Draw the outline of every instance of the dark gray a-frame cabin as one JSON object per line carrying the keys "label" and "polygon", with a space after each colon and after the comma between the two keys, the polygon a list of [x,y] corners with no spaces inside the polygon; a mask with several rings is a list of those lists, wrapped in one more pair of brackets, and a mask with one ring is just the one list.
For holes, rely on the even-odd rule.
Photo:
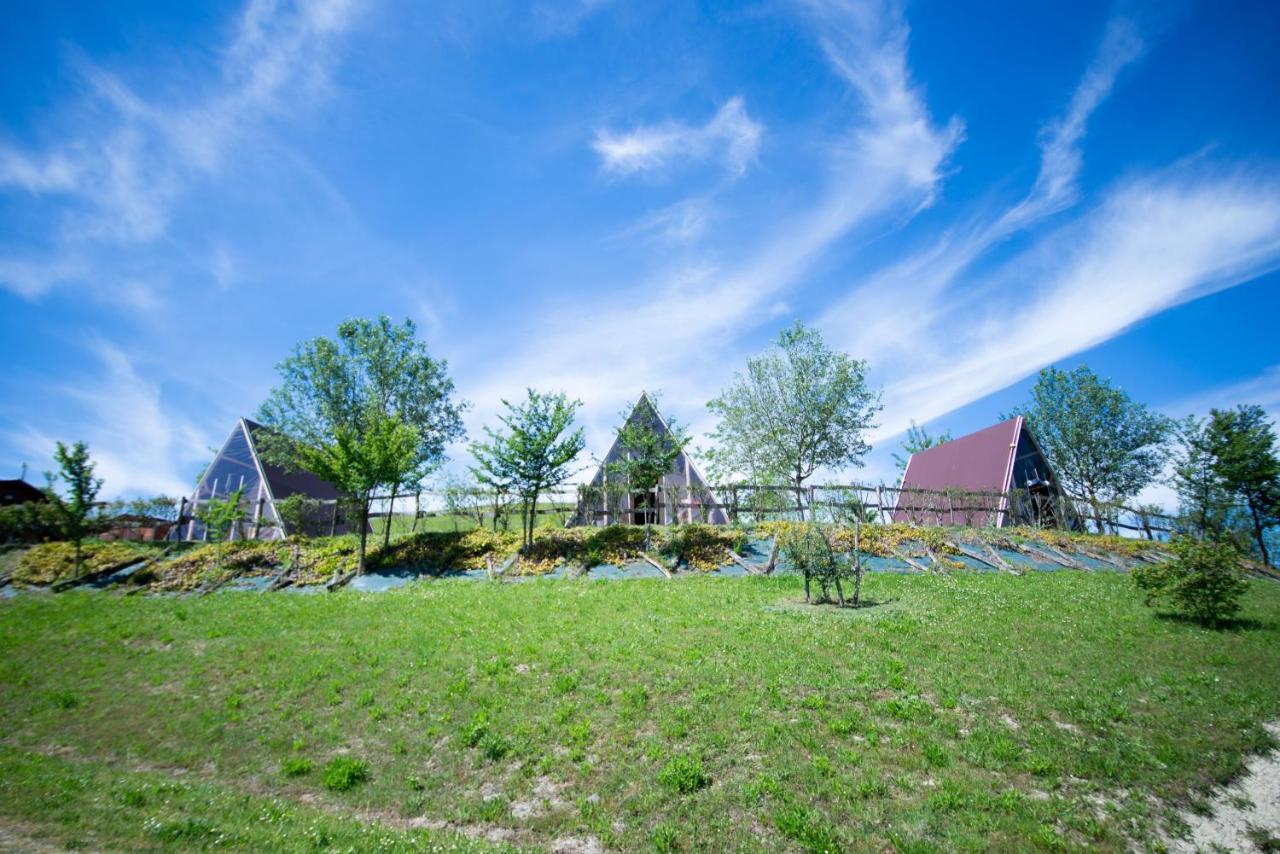
{"label": "dark gray a-frame cabin", "polygon": [[[575,520],[577,524],[604,525],[618,523],[643,524],[647,521],[656,524],[693,523],[728,524],[729,518],[725,509],[708,486],[705,479],[687,452],[682,452],[658,488],[649,492],[632,491],[617,483],[611,465],[624,457],[626,451],[616,439],[582,494]],[[627,423],[641,423],[660,433],[670,433],[668,424],[646,393],[642,393],[628,417]]]}

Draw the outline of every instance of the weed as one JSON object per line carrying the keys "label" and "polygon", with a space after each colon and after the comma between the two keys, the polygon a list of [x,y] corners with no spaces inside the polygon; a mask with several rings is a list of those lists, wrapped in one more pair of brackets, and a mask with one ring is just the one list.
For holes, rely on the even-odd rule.
{"label": "weed", "polygon": [[659,782],[665,787],[679,794],[690,794],[710,784],[710,779],[705,773],[700,759],[689,754],[677,754],[668,761],[659,772]]}
{"label": "weed", "polygon": [[337,792],[342,792],[350,790],[369,779],[368,769],[364,762],[350,757],[336,757],[328,762],[323,769],[323,783],[326,789]]}

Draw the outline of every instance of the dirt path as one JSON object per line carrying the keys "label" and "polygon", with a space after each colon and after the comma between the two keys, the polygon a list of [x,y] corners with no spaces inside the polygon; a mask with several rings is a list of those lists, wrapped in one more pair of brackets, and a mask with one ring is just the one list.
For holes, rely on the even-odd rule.
{"label": "dirt path", "polygon": [[[1182,817],[1191,828],[1190,838],[1176,842],[1169,847],[1174,852],[1223,851],[1240,852],[1263,852],[1280,851],[1280,750],[1250,759],[1244,775],[1229,787],[1216,793],[1211,803],[1212,816],[1202,816],[1187,811]],[[1280,721],[1266,725],[1272,736],[1280,738]]]}

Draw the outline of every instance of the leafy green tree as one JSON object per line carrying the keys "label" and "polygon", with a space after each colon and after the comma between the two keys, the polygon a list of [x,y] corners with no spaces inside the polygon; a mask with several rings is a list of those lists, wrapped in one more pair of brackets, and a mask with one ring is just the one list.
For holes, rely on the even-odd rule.
{"label": "leafy green tree", "polygon": [[901,453],[893,453],[893,457],[900,475],[905,473],[909,460],[912,455],[952,440],[951,432],[944,432],[936,436],[931,436],[924,428],[917,425],[913,420],[901,445]]}
{"label": "leafy green tree", "polygon": [[201,507],[197,509],[194,515],[204,524],[209,538],[215,543],[216,565],[221,568],[223,560],[223,543],[245,515],[245,509],[242,505],[243,486],[223,499],[212,497]]}
{"label": "leafy green tree", "polygon": [[258,443],[267,459],[294,470],[306,470],[328,480],[355,503],[361,524],[358,571],[364,571],[370,500],[376,489],[395,490],[423,479],[444,461],[446,445],[464,436],[461,415],[467,404],[453,401],[454,385],[447,372],[447,363],[431,357],[410,319],[397,325],[384,315],[375,320],[353,319],[339,324],[336,339],[320,337],[299,345],[279,366],[280,382],[260,408],[258,419],[273,430]]}
{"label": "leafy green tree", "polygon": [[865,363],[828,348],[819,331],[797,324],[781,332],[774,350],[748,360],[745,374],[737,373],[732,384],[707,406],[720,420],[710,438],[715,446],[710,454],[717,471],[772,479],[783,478],[795,487],[797,510],[805,516],[800,491],[804,482],[820,467],[835,468],[860,465],[870,446],[864,438],[881,406],[880,393],[868,387]]}
{"label": "leafy green tree", "polygon": [[472,450],[478,464],[472,469],[477,479],[497,493],[510,490],[520,496],[523,505],[522,520],[525,547],[531,546],[537,519],[537,503],[540,495],[566,482],[575,472],[571,465],[586,445],[581,427],[570,432],[581,401],[568,399],[564,393],[542,393],[529,388],[524,404],[515,404],[502,400],[507,412],[498,416],[506,430],[485,428],[489,441],[473,443]]}
{"label": "leafy green tree", "polygon": [[1031,391],[1031,401],[1013,413],[1023,415],[1067,492],[1089,501],[1099,533],[1106,529],[1102,504],[1115,504],[1137,494],[1160,474],[1166,459],[1164,444],[1170,432],[1170,421],[1166,417],[1153,413],[1083,365],[1070,372],[1052,368],[1043,369]]}
{"label": "leafy green tree", "polygon": [[[73,541],[75,553],[75,573],[81,575],[83,563],[82,547],[84,538],[90,531],[89,519],[94,510],[96,498],[103,484],[102,480],[94,477],[95,464],[91,461],[87,445],[83,442],[75,442],[69,449],[63,442],[57,442],[54,457],[60,468],[56,476],[51,472],[45,473],[47,484],[45,491],[51,503],[57,508],[66,536]],[[68,491],[65,496],[58,494],[55,483],[60,479]]]}
{"label": "leafy green tree", "polygon": [[1206,428],[1206,420],[1190,416],[1176,423],[1174,433],[1177,442],[1173,453],[1172,484],[1179,496],[1179,510],[1182,524],[1188,532],[1200,538],[1218,538],[1227,532],[1231,506],[1234,501],[1217,470],[1215,457]]}
{"label": "leafy green tree", "polygon": [[1254,405],[1242,405],[1233,410],[1211,410],[1209,421],[1204,433],[1214,472],[1219,479],[1223,489],[1247,510],[1253,531],[1253,538],[1264,563],[1270,565],[1271,561],[1266,542],[1266,529],[1280,523],[1280,460],[1275,432],[1262,407]]}
{"label": "leafy green tree", "polygon": [[[631,414],[623,413],[624,422],[617,432],[617,442],[622,451],[621,456],[608,465],[611,473],[627,484],[628,492],[651,494],[671,470],[691,440],[688,432],[674,421],[669,421],[664,431],[657,413],[646,394]],[[650,549],[652,512],[645,510],[645,550]]]}

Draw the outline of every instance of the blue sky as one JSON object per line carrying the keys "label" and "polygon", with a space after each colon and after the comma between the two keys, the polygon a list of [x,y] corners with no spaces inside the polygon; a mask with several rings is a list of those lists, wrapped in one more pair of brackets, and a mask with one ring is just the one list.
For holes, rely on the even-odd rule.
{"label": "blue sky", "polygon": [[1039,367],[1086,363],[1150,405],[1176,415],[1239,402],[1259,402],[1280,415],[1280,151],[1280,17],[1267,3],[1107,4],[796,2],[670,4],[599,0],[419,4],[386,0],[235,4],[12,4],[0,41],[0,465],[46,469],[53,440],[87,439],[113,494],[185,491],[238,416],[256,410],[293,343],[332,331],[342,317],[383,313],[416,319],[433,352],[449,359],[474,437],[506,398],[532,385],[581,397],[591,450],[604,453],[617,414],[644,389],[659,392],[662,408],[700,433],[710,428],[704,403],[794,318],[819,326],[832,344],[867,361],[886,404],[866,468],[842,479],[892,478],[890,454],[910,420],[959,433],[983,426],[1021,399]]}

